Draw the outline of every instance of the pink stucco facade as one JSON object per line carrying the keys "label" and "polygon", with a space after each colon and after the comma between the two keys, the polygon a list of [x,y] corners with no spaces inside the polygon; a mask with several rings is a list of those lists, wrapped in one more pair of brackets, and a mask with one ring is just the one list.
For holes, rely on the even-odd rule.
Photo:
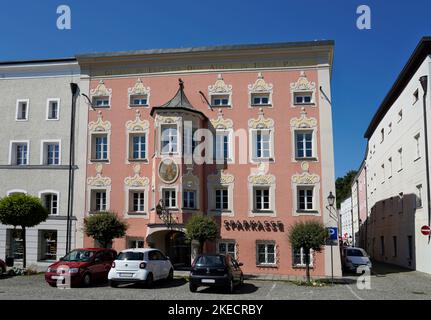
{"label": "pink stucco facade", "polygon": [[[129,224],[126,237],[114,240],[113,247],[117,250],[140,245],[157,247],[174,259],[179,265],[188,263],[194,251],[183,240],[184,225],[193,214],[211,215],[219,227],[218,240],[206,243],[206,252],[225,250],[243,262],[243,272],[294,275],[303,275],[304,271],[300,256],[295,259],[288,238],[289,227],[297,221],[313,219],[325,222],[327,189],[321,181],[325,174],[322,164],[326,150],[320,139],[329,139],[332,145],[332,131],[319,130],[322,119],[320,86],[331,89],[319,76],[318,66],[314,63],[301,67],[280,68],[270,67],[259,69],[246,66],[237,68],[208,70],[204,67],[194,67],[192,73],[184,67],[168,72],[127,72],[114,70],[132,68],[116,57],[92,68],[94,62],[82,61],[88,69],[89,96],[94,102],[99,96],[110,101],[108,106],[89,109],[88,128],[86,211],[90,214],[100,208],[100,192],[105,193],[106,209],[114,212]],[[207,128],[229,132],[229,159],[223,164],[184,164],[183,149],[185,120],[190,120],[196,129]],[[167,190],[175,192],[175,205],[170,210],[176,222],[170,230],[156,213],[155,207]],[[269,131],[271,155],[268,159],[254,161],[253,129]],[[178,145],[177,153],[162,155],[162,131],[169,125],[175,125]],[[297,158],[297,133],[310,133],[312,137],[312,154],[307,157]],[[145,134],[145,159],[131,160],[132,139],[137,133]],[[177,163],[178,174],[167,182],[159,172],[160,163],[167,157]],[[325,275],[327,269],[324,251],[313,255],[313,275]],[[194,109],[161,107],[173,98],[176,94],[184,94]],[[229,100],[229,106],[213,106],[212,111],[199,91],[211,102],[211,97],[216,95],[217,87]],[[312,207],[300,211],[300,188],[313,189]],[[256,190],[260,188],[268,190],[268,210],[256,210]],[[107,159],[95,159],[96,137],[106,137]],[[227,207],[222,211],[215,192],[220,189],[227,189]],[[138,213],[133,212],[134,193],[143,194],[143,211]],[[147,100],[144,106],[129,106],[134,91]],[[194,194],[194,208],[185,208],[183,199],[186,189]],[[250,102],[258,93],[270,99],[268,104],[252,106]],[[311,101],[300,105],[295,103],[295,95],[302,92],[311,95]],[[94,246],[94,241],[87,237],[83,243],[87,246]],[[185,88],[182,93],[178,83],[180,77]],[[240,163],[240,158],[246,158],[246,163]],[[213,55],[215,63],[220,58]]]}

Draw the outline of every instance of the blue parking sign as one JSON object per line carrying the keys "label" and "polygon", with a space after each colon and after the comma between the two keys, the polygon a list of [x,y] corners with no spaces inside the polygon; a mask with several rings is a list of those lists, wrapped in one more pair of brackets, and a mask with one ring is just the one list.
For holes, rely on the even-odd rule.
{"label": "blue parking sign", "polygon": [[336,227],[329,227],[327,228],[329,235],[329,239],[332,240],[337,240],[338,238],[338,228]]}

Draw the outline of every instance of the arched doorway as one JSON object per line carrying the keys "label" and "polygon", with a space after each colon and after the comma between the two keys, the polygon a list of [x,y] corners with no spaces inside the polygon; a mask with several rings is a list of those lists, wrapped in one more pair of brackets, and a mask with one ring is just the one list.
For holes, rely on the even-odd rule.
{"label": "arched doorway", "polygon": [[184,232],[178,231],[171,231],[166,234],[165,239],[166,253],[169,257],[175,269],[188,269],[191,265],[191,247],[190,243],[186,241],[186,238]]}

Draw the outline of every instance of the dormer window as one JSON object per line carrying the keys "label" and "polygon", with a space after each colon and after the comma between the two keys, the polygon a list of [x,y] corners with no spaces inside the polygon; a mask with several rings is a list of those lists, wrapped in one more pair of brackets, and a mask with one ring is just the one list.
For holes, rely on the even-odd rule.
{"label": "dormer window", "polygon": [[314,105],[315,103],[315,98],[316,86],[315,82],[310,81],[305,73],[305,71],[301,71],[299,76],[296,82],[290,84],[291,95],[292,103],[295,108],[295,106]]}
{"label": "dormer window", "polygon": [[162,154],[178,153],[178,139],[177,126],[175,125],[162,125],[162,129],[161,150]]}
{"label": "dormer window", "polygon": [[216,81],[213,85],[208,85],[208,94],[210,98],[210,102],[212,107],[232,107],[232,86],[225,83],[223,78],[221,74],[219,74]]}
{"label": "dormer window", "polygon": [[253,106],[270,105],[270,97],[269,93],[267,94],[252,94],[251,98],[252,104]]}
{"label": "dormer window", "polygon": [[95,108],[109,108],[110,106],[111,99],[112,93],[112,89],[106,87],[103,80],[101,80],[98,85],[95,89],[90,90],[90,92],[92,99],[92,106]]}
{"label": "dormer window", "polygon": [[310,92],[302,92],[300,93],[295,93],[294,96],[294,104],[297,105],[311,104],[312,102],[312,93]]}
{"label": "dormer window", "polygon": [[94,97],[93,100],[93,107],[100,108],[106,108],[110,106],[109,101],[109,97]]}
{"label": "dormer window", "polygon": [[258,106],[256,107],[268,106],[272,106],[272,97],[273,85],[265,81],[262,73],[258,73],[258,76],[254,84],[248,84],[249,102],[251,107]]}

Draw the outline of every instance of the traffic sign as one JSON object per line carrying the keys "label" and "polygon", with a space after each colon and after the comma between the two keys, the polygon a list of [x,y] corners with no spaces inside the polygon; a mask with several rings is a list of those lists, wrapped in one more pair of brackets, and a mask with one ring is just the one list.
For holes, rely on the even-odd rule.
{"label": "traffic sign", "polygon": [[431,231],[430,227],[426,225],[424,225],[423,227],[422,225],[421,232],[422,234],[426,236],[430,235]]}
{"label": "traffic sign", "polygon": [[337,240],[338,238],[338,228],[336,227],[328,227],[327,229],[329,233],[329,239],[332,240]]}

